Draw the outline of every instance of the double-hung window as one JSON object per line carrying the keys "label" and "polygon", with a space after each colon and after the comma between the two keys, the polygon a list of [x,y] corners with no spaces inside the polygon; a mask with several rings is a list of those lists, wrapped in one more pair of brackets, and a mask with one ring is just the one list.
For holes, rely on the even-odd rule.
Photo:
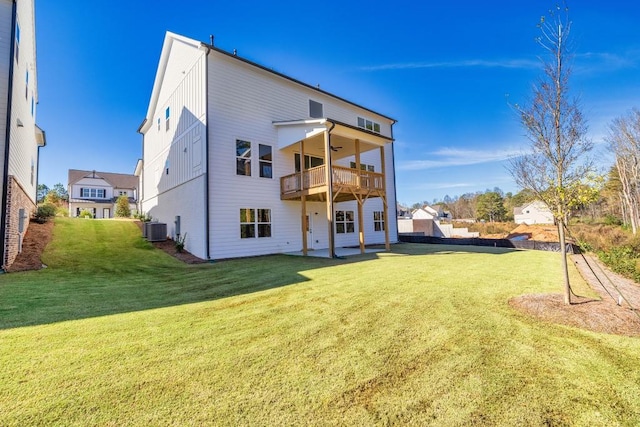
{"label": "double-hung window", "polygon": [[266,209],[240,208],[240,238],[271,237],[271,209]]}
{"label": "double-hung window", "polygon": [[336,234],[355,233],[355,226],[354,211],[344,211],[338,210],[335,217],[336,229]]}
{"label": "double-hung window", "polygon": [[384,219],[384,212],[382,211],[374,211],[373,213],[374,225],[374,230],[377,231],[383,231],[385,230]]}
{"label": "double-hung window", "polygon": [[273,164],[272,155],[272,147],[268,145],[259,144],[259,161],[260,177],[267,178],[272,178],[273,171],[272,162]]}

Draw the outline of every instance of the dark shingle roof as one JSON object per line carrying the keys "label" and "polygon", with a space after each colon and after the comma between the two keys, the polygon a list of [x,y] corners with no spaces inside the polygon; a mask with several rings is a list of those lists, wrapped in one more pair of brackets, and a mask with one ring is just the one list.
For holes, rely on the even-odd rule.
{"label": "dark shingle roof", "polygon": [[115,188],[122,189],[138,189],[139,181],[139,177],[134,175],[114,173],[70,169],[68,172],[68,186],[72,185],[84,178],[102,178]]}

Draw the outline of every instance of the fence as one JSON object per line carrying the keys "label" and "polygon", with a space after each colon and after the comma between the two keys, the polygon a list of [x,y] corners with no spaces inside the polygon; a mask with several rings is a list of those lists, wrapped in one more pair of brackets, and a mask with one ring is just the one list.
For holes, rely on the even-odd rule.
{"label": "fence", "polygon": [[[547,242],[530,240],[514,241],[507,239],[468,238],[442,238],[429,236],[410,234],[400,234],[399,239],[401,242],[412,243],[443,244],[452,245],[464,245],[494,247],[519,249],[538,250],[560,252],[560,243],[556,242]],[[578,246],[571,243],[566,244],[567,253],[573,254],[577,254],[581,253]]]}

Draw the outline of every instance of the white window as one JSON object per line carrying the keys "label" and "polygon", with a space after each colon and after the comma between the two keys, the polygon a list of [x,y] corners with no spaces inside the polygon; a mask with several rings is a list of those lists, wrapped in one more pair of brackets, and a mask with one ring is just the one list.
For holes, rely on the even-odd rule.
{"label": "white window", "polygon": [[355,233],[355,228],[354,211],[342,211],[340,210],[335,212],[336,233],[340,234],[349,233]]}
{"label": "white window", "polygon": [[240,208],[240,238],[271,237],[271,218],[270,209]]}
{"label": "white window", "polygon": [[272,147],[268,145],[259,144],[259,161],[260,177],[267,178],[272,178]]}
{"label": "white window", "polygon": [[384,212],[382,211],[374,211],[373,213],[374,225],[374,230],[377,231],[383,231],[385,230],[384,219]]}
{"label": "white window", "polygon": [[358,127],[377,133],[380,133],[380,124],[371,120],[362,117],[358,117],[357,119],[357,123]]}
{"label": "white window", "polygon": [[104,189],[88,188],[81,188],[81,197],[83,198],[102,199],[106,198],[106,190]]}
{"label": "white window", "polygon": [[236,142],[236,171],[237,175],[251,176],[251,142],[237,139]]}

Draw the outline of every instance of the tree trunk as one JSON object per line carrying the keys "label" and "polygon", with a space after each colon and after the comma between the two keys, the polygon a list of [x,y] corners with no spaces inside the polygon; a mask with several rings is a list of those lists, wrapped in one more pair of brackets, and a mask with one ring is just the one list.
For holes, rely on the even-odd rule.
{"label": "tree trunk", "polygon": [[560,220],[558,223],[558,229],[560,244],[560,251],[562,260],[562,264],[564,281],[564,303],[567,305],[571,304],[571,291],[569,279],[568,267],[567,258],[566,243],[564,225],[564,220]]}

